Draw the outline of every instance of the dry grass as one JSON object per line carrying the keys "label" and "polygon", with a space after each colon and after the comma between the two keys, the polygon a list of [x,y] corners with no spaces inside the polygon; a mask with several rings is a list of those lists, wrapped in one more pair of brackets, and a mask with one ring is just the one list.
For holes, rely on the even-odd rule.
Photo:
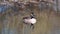
{"label": "dry grass", "polygon": [[[34,11],[35,14],[37,19],[37,23],[35,24],[35,29],[31,32],[31,34],[51,34],[49,33],[51,30],[53,26],[53,22],[52,22],[52,19],[54,21],[54,18],[56,22],[56,19],[57,19],[57,21],[58,21],[58,19],[60,20],[60,17],[58,18],[58,16],[55,15],[54,12],[49,13],[45,10],[45,12],[44,11],[40,12],[36,10]],[[1,28],[3,27],[3,23],[5,23],[5,20],[7,20],[6,28],[9,28],[11,30],[15,29],[16,28],[16,32],[17,32],[17,34],[23,34],[23,28],[24,28],[24,25],[22,21],[22,19],[24,16],[29,16],[30,13],[29,12],[24,12],[24,15],[20,15],[20,14],[14,15],[14,12],[13,13],[10,13],[10,15],[7,14],[5,15],[5,20],[3,19],[4,22],[0,22],[2,24],[1,26],[2,26],[2,27],[0,27]],[[58,22],[59,23],[60,21]],[[55,19],[55,18],[57,18]],[[59,25],[60,26],[60,25]],[[16,33],[15,34],[16,34]]]}

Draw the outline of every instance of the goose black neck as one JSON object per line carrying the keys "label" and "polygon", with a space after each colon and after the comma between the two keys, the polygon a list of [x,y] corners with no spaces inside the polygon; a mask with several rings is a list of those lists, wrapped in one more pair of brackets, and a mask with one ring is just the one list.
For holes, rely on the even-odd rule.
{"label": "goose black neck", "polygon": [[36,17],[32,16],[31,15],[31,19]]}

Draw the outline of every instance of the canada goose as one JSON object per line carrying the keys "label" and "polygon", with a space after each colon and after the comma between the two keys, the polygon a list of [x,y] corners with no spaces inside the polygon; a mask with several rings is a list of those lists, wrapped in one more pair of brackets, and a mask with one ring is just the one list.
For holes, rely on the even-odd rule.
{"label": "canada goose", "polygon": [[32,27],[34,30],[34,24],[36,23],[36,19],[34,15],[34,13],[31,13],[30,17],[23,17],[23,22],[26,24],[31,24],[30,27]]}

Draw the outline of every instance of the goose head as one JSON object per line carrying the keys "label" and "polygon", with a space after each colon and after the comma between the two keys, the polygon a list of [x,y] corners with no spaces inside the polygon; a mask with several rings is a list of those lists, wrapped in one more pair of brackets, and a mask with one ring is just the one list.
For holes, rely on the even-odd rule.
{"label": "goose head", "polygon": [[32,11],[30,16],[32,20],[32,18],[35,18],[35,16],[33,12]]}

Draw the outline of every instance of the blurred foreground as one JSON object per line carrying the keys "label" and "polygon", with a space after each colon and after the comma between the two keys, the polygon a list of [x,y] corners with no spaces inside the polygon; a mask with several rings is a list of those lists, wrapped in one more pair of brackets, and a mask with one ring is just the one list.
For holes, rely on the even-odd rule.
{"label": "blurred foreground", "polygon": [[[12,9],[8,9],[6,12],[2,12],[0,13],[0,34],[60,34],[60,13],[55,12],[57,11],[51,10],[53,8],[45,9],[44,7],[40,9],[36,8],[37,7],[29,8],[29,7],[27,9],[26,8],[24,8],[25,10],[21,9],[21,7],[20,8],[19,7],[17,9],[16,6],[14,7],[14,5],[13,6],[11,6],[9,4],[10,8],[12,8]],[[30,12],[34,12],[36,16],[37,19],[37,23],[35,24],[35,27],[34,30],[30,29],[29,25],[27,25],[23,23],[23,20],[22,19],[24,16],[29,16],[30,15]],[[15,10],[14,8],[16,8]],[[31,11],[29,9],[31,9]],[[12,10],[13,9],[13,10]]]}

